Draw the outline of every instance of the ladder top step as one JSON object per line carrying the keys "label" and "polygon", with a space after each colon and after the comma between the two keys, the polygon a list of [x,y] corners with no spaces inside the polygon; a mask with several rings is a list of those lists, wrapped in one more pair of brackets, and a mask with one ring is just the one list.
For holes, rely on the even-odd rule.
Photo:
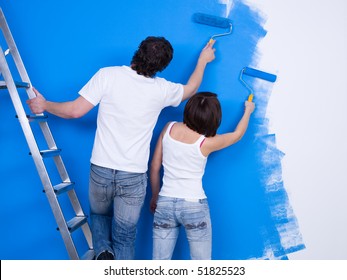
{"label": "ladder top step", "polygon": [[[30,84],[25,82],[21,82],[15,81],[15,84],[17,88],[29,88],[30,86]],[[7,85],[5,81],[0,81],[0,89],[7,89]]]}

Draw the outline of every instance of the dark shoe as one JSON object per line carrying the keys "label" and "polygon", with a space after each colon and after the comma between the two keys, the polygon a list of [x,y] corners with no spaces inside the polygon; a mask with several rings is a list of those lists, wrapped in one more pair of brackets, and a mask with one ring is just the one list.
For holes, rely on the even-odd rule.
{"label": "dark shoe", "polygon": [[114,260],[114,255],[108,251],[107,250],[103,252],[95,259],[98,260]]}

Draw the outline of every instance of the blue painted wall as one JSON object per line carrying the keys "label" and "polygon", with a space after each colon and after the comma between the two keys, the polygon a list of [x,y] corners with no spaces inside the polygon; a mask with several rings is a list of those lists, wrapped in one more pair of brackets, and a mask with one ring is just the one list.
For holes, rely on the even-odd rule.
{"label": "blue painted wall", "polygon": [[[217,28],[197,24],[191,21],[192,13],[201,12],[224,17],[225,7],[216,0],[175,0],[159,1],[155,0],[115,1],[105,0],[97,1],[23,1],[2,1],[1,5],[32,82],[49,100],[64,101],[76,98],[79,90],[99,68],[112,65],[129,65],[132,56],[141,40],[150,35],[167,37],[175,49],[173,62],[159,75],[173,81],[185,83],[193,70],[200,51],[211,35],[225,31]],[[267,136],[267,121],[264,115],[271,88],[256,94],[257,111],[253,115],[249,129],[242,141],[231,147],[210,156],[204,179],[205,188],[210,204],[213,228],[213,259],[243,259],[268,257],[270,250],[275,258],[286,258],[286,253],[304,248],[300,240],[287,247],[281,240],[293,232],[283,230],[289,223],[298,236],[295,216],[287,216],[290,208],[281,179],[276,192],[269,192],[267,178],[275,172],[281,174],[280,158],[284,155],[276,149],[275,136]],[[7,91],[3,90],[0,94],[0,170],[1,174],[0,217],[0,259],[69,259],[51,211],[33,162],[28,153],[28,148]],[[217,58],[208,66],[200,89],[216,92],[222,102],[223,118],[219,133],[234,129],[243,111],[243,103],[248,94],[238,79],[241,68],[252,64],[256,55],[256,44],[266,35],[261,17],[241,1],[236,1],[229,17],[234,25],[233,35],[218,39],[215,45]],[[49,124],[57,144],[63,150],[62,156],[71,179],[76,182],[76,190],[84,210],[88,213],[88,189],[89,161],[95,132],[97,107],[81,119],[65,120],[49,115]],[[149,211],[150,187],[138,227],[136,259],[151,259],[152,234],[151,230],[152,216]],[[161,115],[154,132],[153,145],[164,124],[171,119],[181,121],[184,105],[180,107],[165,109]],[[174,259],[189,259],[188,247],[183,230],[174,255]],[[270,156],[272,165],[264,164],[264,155]],[[77,233],[77,243],[83,250],[83,245]],[[278,215],[277,207],[282,207],[282,214]],[[21,92],[22,100],[26,99],[25,92]],[[269,155],[268,145],[274,148]]]}

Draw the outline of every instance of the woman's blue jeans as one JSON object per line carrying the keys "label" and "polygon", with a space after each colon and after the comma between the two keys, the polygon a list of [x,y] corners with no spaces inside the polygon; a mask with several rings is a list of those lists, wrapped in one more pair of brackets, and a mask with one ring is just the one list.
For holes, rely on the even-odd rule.
{"label": "woman's blue jeans", "polygon": [[172,256],[179,233],[180,225],[184,226],[189,244],[191,260],[207,260],[211,259],[211,252],[212,232],[209,208],[207,199],[203,199],[192,201],[184,199],[160,196],[159,197],[156,210],[154,215],[153,230],[153,259],[170,260]]}
{"label": "woman's blue jeans", "polygon": [[136,227],[144,201],[146,193],[147,181],[147,173],[132,173],[106,168],[91,164],[89,187],[90,214],[93,245],[96,257],[106,250],[113,254],[116,259],[123,260],[134,259],[135,251],[135,247]]}

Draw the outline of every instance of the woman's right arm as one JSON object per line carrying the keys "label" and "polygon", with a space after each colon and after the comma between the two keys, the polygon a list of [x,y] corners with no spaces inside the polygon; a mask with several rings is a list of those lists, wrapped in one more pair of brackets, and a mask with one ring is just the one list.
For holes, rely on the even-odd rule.
{"label": "woman's right arm", "polygon": [[229,146],[241,140],[245,133],[248,127],[250,117],[253,112],[255,108],[255,104],[253,102],[245,101],[245,108],[244,113],[236,128],[233,132],[222,134],[217,135],[213,137],[207,138],[201,148],[202,153],[206,156],[215,151],[220,150]]}
{"label": "woman's right arm", "polygon": [[150,180],[152,193],[152,197],[150,203],[150,209],[152,213],[154,213],[156,208],[157,201],[160,188],[161,177],[160,176],[160,172],[162,164],[162,140],[168,126],[168,124],[167,124],[162,131],[158,138],[154,153],[152,158],[150,170]]}

